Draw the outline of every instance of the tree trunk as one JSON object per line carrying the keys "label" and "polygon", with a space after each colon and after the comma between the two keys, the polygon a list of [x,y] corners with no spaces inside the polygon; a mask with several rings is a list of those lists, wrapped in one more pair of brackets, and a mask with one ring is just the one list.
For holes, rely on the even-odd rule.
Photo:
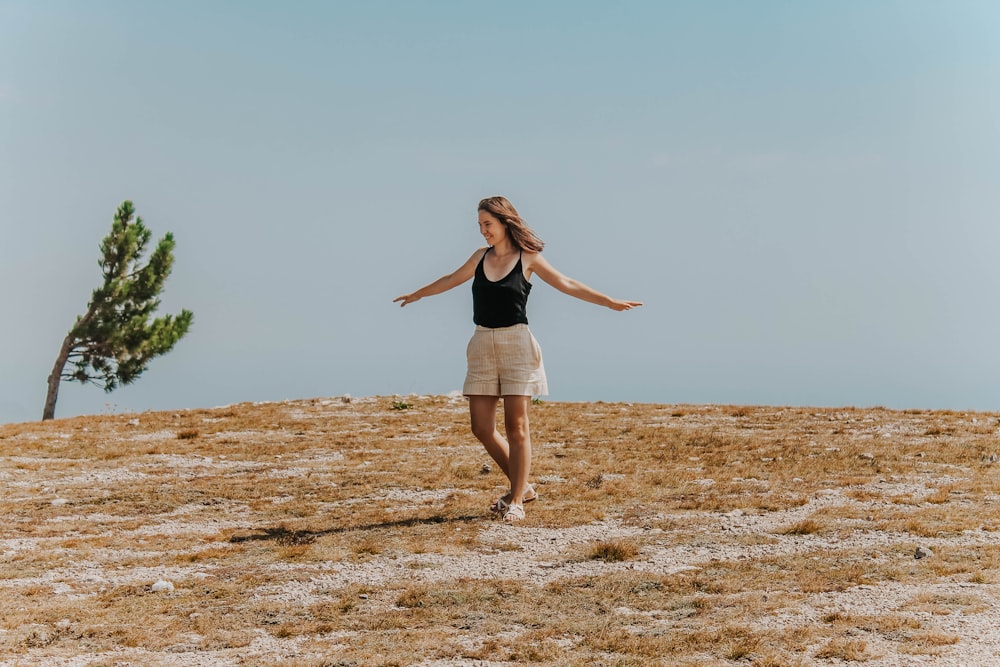
{"label": "tree trunk", "polygon": [[56,361],[48,378],[48,390],[42,420],[50,420],[54,418],[56,403],[63,370],[74,344],[74,338],[72,330],[64,340]]}

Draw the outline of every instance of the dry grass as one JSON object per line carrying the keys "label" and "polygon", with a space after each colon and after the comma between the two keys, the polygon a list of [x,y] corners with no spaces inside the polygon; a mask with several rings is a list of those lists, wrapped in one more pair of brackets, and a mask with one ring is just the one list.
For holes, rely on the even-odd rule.
{"label": "dry grass", "polygon": [[[980,413],[760,407],[536,403],[532,408],[537,500],[520,526],[503,526],[484,510],[503,491],[501,474],[484,470],[486,456],[469,434],[464,399],[412,396],[296,401],[177,412],[106,416],[0,426],[0,611],[0,665],[284,665],[559,665],[747,665],[765,667],[858,663],[873,667],[947,657],[973,664],[1000,664],[998,501],[997,415]],[[916,545],[933,549],[933,557],[914,559]],[[174,590],[153,592],[153,582],[171,581]]]}
{"label": "dry grass", "polygon": [[639,555],[640,549],[639,545],[630,540],[614,540],[610,541],[602,541],[593,545],[588,551],[587,556],[589,560],[600,560],[608,562],[617,562],[633,560]]}

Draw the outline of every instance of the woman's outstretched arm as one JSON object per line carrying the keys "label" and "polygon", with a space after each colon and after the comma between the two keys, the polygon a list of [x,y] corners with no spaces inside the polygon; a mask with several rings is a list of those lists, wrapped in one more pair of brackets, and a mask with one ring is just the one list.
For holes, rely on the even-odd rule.
{"label": "woman's outstretched arm", "polygon": [[473,277],[479,260],[482,256],[484,249],[479,249],[460,267],[455,271],[442,277],[431,283],[411,293],[394,298],[393,302],[400,302],[401,307],[419,300],[424,297],[436,295],[458,286],[467,281]]}
{"label": "woman's outstretched arm", "polygon": [[614,299],[591,288],[577,280],[568,277],[558,271],[540,254],[531,254],[528,269],[535,273],[545,282],[563,293],[597,305],[605,306],[617,311],[623,311],[642,306],[642,302],[627,300]]}

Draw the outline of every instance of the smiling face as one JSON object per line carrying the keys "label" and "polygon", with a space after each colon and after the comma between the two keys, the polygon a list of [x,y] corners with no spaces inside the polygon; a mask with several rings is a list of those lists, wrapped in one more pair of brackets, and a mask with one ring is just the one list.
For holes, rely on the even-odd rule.
{"label": "smiling face", "polygon": [[489,246],[496,246],[502,242],[507,236],[507,227],[497,217],[486,211],[481,210],[478,214],[480,231]]}

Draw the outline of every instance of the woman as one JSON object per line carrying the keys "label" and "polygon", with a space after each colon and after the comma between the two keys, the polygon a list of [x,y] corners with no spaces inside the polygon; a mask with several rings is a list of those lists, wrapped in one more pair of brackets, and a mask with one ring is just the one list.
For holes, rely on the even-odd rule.
{"label": "woman", "polygon": [[[467,348],[468,370],[463,390],[469,401],[472,432],[508,478],[511,490],[489,508],[509,523],[524,519],[524,504],[538,498],[529,481],[531,450],[528,412],[532,396],[547,395],[547,386],[540,348],[527,327],[526,304],[531,287],[530,278],[536,274],[545,282],[562,292],[588,302],[622,311],[641,306],[642,302],[613,299],[556,271],[541,254],[544,244],[526,224],[506,197],[485,198],[478,205],[480,231],[489,247],[479,249],[457,270],[413,292],[393,299],[403,306],[457,287],[472,278],[475,332]],[[496,411],[501,396],[504,403],[505,438],[496,428]]]}

